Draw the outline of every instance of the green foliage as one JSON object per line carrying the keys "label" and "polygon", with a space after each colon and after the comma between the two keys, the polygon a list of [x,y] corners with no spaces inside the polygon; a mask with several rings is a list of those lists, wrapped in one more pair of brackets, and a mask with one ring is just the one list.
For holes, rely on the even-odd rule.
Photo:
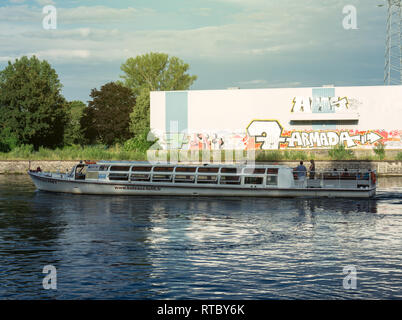
{"label": "green foliage", "polygon": [[385,150],[385,146],[384,143],[380,142],[378,143],[377,143],[373,149],[374,152],[379,159],[382,160],[384,159],[386,154]]}
{"label": "green foliage", "polygon": [[120,77],[123,79],[122,84],[131,89],[137,98],[137,104],[130,116],[130,131],[135,135],[141,135],[145,129],[150,129],[150,102],[149,97],[150,91],[158,91],[187,90],[198,77],[194,75],[190,76],[187,72],[190,66],[177,57],[170,57],[166,54],[162,53],[151,53],[141,55],[134,58],[130,58],[121,66],[121,70],[125,73]]}
{"label": "green foliage", "polygon": [[131,151],[135,150],[145,154],[148,149],[155,143],[155,139],[151,139],[149,138],[153,136],[148,134],[151,132],[147,129],[144,129],[144,131],[137,135],[135,137],[128,140],[124,143],[124,149],[127,151]]}
{"label": "green foliage", "polygon": [[136,101],[136,105],[133,111],[130,115],[130,132],[134,134],[134,136],[138,135],[141,136],[144,132],[148,132],[150,127],[150,92],[148,88],[143,88],[138,96]]}
{"label": "green foliage", "polygon": [[109,148],[103,145],[84,146],[84,147],[77,145],[68,146],[61,148],[52,149],[41,147],[36,152],[32,145],[23,145],[15,148],[10,152],[6,153],[0,153],[0,159],[5,160],[11,159],[16,160],[90,160],[146,160],[145,154],[136,150],[126,151],[119,145],[115,145]]}
{"label": "green foliage", "polygon": [[331,148],[328,152],[329,157],[333,160],[348,160],[353,159],[355,158],[354,153],[352,150],[348,149],[347,150],[343,144],[339,144],[341,145],[337,145]]}
{"label": "green foliage", "polygon": [[100,90],[93,89],[91,93],[92,101],[89,101],[88,107],[84,109],[80,122],[85,142],[89,144],[100,143],[105,144],[110,146],[115,143],[121,143],[129,139],[131,135],[129,129],[130,114],[133,110],[135,103],[135,97],[131,90],[121,85],[111,82],[102,86]]}
{"label": "green foliage", "polygon": [[396,160],[401,161],[402,161],[402,152],[398,152],[398,154],[396,156]]}
{"label": "green foliage", "polygon": [[67,118],[67,123],[65,128],[64,137],[64,145],[83,144],[84,140],[81,128],[80,121],[86,106],[86,104],[81,101],[76,100],[68,103],[66,108]]}
{"label": "green foliage", "polygon": [[299,150],[295,151],[285,151],[284,154],[284,158],[287,160],[295,160],[299,161],[302,160],[304,161],[315,157],[311,157],[307,152]]}
{"label": "green foliage", "polygon": [[198,77],[186,74],[190,66],[177,57],[169,57],[168,54],[151,52],[147,54],[141,55],[134,58],[129,58],[121,67],[121,69],[125,74],[121,77],[125,86],[133,90],[136,96],[140,95],[141,90],[146,88],[150,91],[186,90],[187,90]]}
{"label": "green foliage", "polygon": [[257,151],[256,154],[256,161],[276,161],[284,159],[284,155],[281,151],[277,150],[273,150],[271,151]]}
{"label": "green foliage", "polygon": [[4,128],[4,129],[0,131],[0,152],[8,152],[15,148],[18,144],[18,140],[16,136],[11,130],[10,128]]}
{"label": "green foliage", "polygon": [[6,68],[0,72],[0,128],[8,129],[12,132],[18,144],[32,144],[36,150],[40,146],[55,147],[62,144],[63,140],[64,127],[66,122],[65,106],[66,102],[61,93],[62,86],[55,71],[47,61],[41,61],[34,56],[30,58],[25,56],[20,59],[16,59],[14,63],[9,62]]}
{"label": "green foliage", "polygon": [[24,144],[14,148],[11,152],[8,153],[8,157],[11,159],[30,159],[30,158],[34,151],[34,146],[32,145],[24,145]]}
{"label": "green foliage", "polygon": [[296,160],[298,161],[303,160],[307,160],[314,156],[309,155],[307,152],[300,150],[285,151],[275,150],[266,150],[262,151],[257,151],[256,154],[256,161],[269,161],[290,160]]}

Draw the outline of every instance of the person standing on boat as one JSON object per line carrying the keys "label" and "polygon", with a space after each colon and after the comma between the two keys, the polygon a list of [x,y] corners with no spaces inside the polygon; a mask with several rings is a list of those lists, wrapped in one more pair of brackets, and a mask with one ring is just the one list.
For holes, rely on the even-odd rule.
{"label": "person standing on boat", "polygon": [[310,161],[311,164],[309,168],[309,178],[311,179],[315,179],[315,161],[313,160]]}
{"label": "person standing on boat", "polygon": [[307,174],[307,170],[303,163],[303,161],[300,161],[300,163],[296,168],[297,177],[298,177],[299,186],[302,187],[304,186],[305,179]]}

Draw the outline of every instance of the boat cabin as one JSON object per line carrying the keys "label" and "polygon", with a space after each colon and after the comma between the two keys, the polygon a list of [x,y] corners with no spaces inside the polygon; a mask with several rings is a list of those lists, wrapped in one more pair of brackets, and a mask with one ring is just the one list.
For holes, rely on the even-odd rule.
{"label": "boat cabin", "polygon": [[224,165],[189,165],[141,164],[99,162],[97,163],[79,163],[73,170],[73,176],[75,180],[99,181],[108,181],[138,183],[154,183],[214,185],[224,185],[229,186],[252,185],[258,187],[293,187],[293,176],[292,169],[284,166],[274,165],[269,167],[258,165],[254,167],[246,166]]}

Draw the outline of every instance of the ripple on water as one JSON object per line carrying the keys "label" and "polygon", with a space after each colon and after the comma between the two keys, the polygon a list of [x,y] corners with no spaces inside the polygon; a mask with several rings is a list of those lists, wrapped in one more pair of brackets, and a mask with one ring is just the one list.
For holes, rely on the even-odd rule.
{"label": "ripple on water", "polygon": [[[154,198],[80,196],[37,192],[26,176],[0,176],[0,279],[0,298],[110,299],[356,299],[402,298],[402,241],[400,235],[402,231],[402,189],[392,179],[392,187],[383,187],[372,200],[324,199],[237,199],[152,197]],[[42,289],[43,267],[48,264],[55,265],[58,271],[58,290],[52,293]],[[343,289],[344,266],[354,266],[357,271],[357,290]]]}

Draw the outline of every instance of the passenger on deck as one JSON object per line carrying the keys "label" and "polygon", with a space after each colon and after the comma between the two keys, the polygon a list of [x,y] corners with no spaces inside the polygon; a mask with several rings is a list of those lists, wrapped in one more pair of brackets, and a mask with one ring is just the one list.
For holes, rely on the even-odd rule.
{"label": "passenger on deck", "polygon": [[315,164],[314,160],[311,160],[310,162],[311,164],[309,168],[310,173],[309,174],[309,178],[311,179],[315,179]]}
{"label": "passenger on deck", "polygon": [[304,166],[303,161],[300,161],[300,163],[295,169],[297,176],[299,184],[299,186],[304,186],[304,182],[306,177],[307,171],[306,167]]}
{"label": "passenger on deck", "polygon": [[363,178],[365,180],[369,180],[370,173],[368,172],[372,170],[369,169],[368,171],[364,173]]}
{"label": "passenger on deck", "polygon": [[345,168],[343,174],[342,172],[342,177],[345,178],[350,177],[350,175],[347,168]]}
{"label": "passenger on deck", "polygon": [[374,185],[376,184],[376,175],[374,171],[368,170],[371,171],[371,184]]}

